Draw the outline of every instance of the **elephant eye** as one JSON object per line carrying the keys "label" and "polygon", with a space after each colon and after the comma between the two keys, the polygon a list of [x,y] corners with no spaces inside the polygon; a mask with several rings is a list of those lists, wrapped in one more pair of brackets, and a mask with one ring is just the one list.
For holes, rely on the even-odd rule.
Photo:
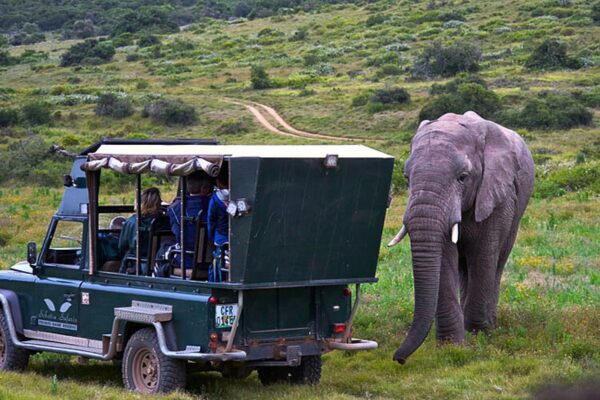
{"label": "elephant eye", "polygon": [[461,183],[464,183],[468,176],[468,174],[467,173],[463,173],[458,177],[458,181]]}

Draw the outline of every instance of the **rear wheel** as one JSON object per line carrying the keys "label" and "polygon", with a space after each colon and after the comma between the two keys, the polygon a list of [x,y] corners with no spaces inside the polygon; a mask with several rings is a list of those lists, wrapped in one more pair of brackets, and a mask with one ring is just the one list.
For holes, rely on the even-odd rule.
{"label": "rear wheel", "polygon": [[319,384],[321,375],[322,363],[321,355],[315,355],[311,356],[303,356],[301,360],[301,365],[291,368],[291,382],[296,384],[315,385]]}
{"label": "rear wheel", "polygon": [[7,319],[3,311],[0,308],[0,370],[5,371],[19,371],[25,369],[28,363],[30,354],[28,350],[16,347],[10,337],[10,333]]}
{"label": "rear wheel", "polygon": [[285,383],[289,381],[289,367],[261,367],[257,369],[260,382],[265,386],[274,384],[279,383]]}
{"label": "rear wheel", "polygon": [[170,359],[161,353],[156,334],[152,328],[144,328],[134,333],[129,340],[125,349],[122,366],[122,371],[124,386],[129,390],[135,391],[146,394],[153,393],[163,393],[185,388],[186,377],[186,361]]}

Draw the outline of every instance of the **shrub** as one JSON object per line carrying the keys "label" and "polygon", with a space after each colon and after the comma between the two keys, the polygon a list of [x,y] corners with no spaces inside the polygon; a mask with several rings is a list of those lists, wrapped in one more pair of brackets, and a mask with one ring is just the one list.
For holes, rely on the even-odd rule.
{"label": "shrub", "polygon": [[524,65],[530,69],[547,70],[551,70],[564,68],[575,69],[581,68],[581,62],[567,55],[567,46],[556,39],[548,39],[537,46]]}
{"label": "shrub", "polygon": [[460,73],[451,81],[445,84],[435,84],[435,83],[431,86],[430,93],[431,95],[435,95],[447,93],[453,93],[457,92],[459,85],[466,83],[474,83],[479,85],[487,89],[488,88],[487,84],[483,78],[476,74]]}
{"label": "shrub", "polygon": [[593,162],[591,163],[585,163],[571,167],[561,168],[551,172],[547,175],[542,177],[538,177],[534,192],[534,196],[540,198],[550,198],[562,195],[568,192],[572,192],[584,190],[589,190],[594,193],[600,193],[600,162]]}
{"label": "shrub", "polygon": [[247,131],[249,129],[244,122],[236,119],[231,118],[226,120],[218,127],[217,132],[220,134],[224,134],[228,135],[232,134],[236,134]]}
{"label": "shrub", "polygon": [[444,12],[441,12],[438,16],[438,20],[443,22],[454,21],[465,21],[465,18],[460,12],[456,11],[448,11]]}
{"label": "shrub", "polygon": [[139,47],[147,47],[160,44],[161,43],[158,37],[154,35],[150,34],[148,34],[140,37],[137,43]]}
{"label": "shrub", "polygon": [[110,61],[115,54],[115,50],[111,43],[106,41],[102,42],[92,39],[88,39],[83,42],[74,45],[61,56],[60,65],[64,67],[87,62],[89,63],[95,60],[101,62],[101,63]]}
{"label": "shrub", "polygon": [[251,66],[251,80],[252,88],[256,90],[266,89],[271,88],[275,86],[268,74],[263,67],[258,65]]}
{"label": "shrub", "polygon": [[0,108],[0,127],[5,127],[9,126],[14,125],[18,122],[18,111],[14,109],[7,109],[9,108],[4,109]]}
{"label": "shrub", "polygon": [[96,115],[101,116],[110,116],[117,119],[125,118],[131,115],[136,111],[130,99],[118,96],[112,93],[106,93],[99,97],[95,110]]}
{"label": "shrub", "polygon": [[380,76],[392,76],[399,75],[402,73],[402,69],[398,66],[393,64],[383,64],[378,74]]}
{"label": "shrub", "polygon": [[0,51],[0,66],[9,66],[15,64],[17,61],[14,57],[10,56],[9,52],[7,51]]}
{"label": "shrub", "polygon": [[591,17],[593,21],[596,25],[600,25],[600,2],[597,2],[593,4],[591,10]]}
{"label": "shrub", "polygon": [[497,95],[492,91],[477,83],[461,83],[454,89],[432,99],[422,108],[419,114],[419,119],[422,120],[426,119],[430,120],[439,118],[442,115],[450,112],[454,113],[461,114],[467,111],[475,111],[484,118],[492,118],[501,108],[501,104]]}
{"label": "shrub", "polygon": [[112,39],[112,43],[114,47],[121,47],[128,46],[133,44],[133,35],[130,33],[126,32]]}
{"label": "shrub", "polygon": [[302,41],[306,40],[308,37],[308,33],[306,29],[299,29],[301,30],[294,31],[292,35],[288,40],[291,42]]}
{"label": "shrub", "polygon": [[9,41],[5,35],[0,34],[0,48],[3,48],[8,46],[9,45]]}
{"label": "shrub", "polygon": [[352,107],[359,107],[367,105],[368,102],[372,95],[372,93],[370,92],[363,92],[354,97],[351,102]]}
{"label": "shrub", "polygon": [[410,95],[405,89],[401,88],[390,88],[386,89],[379,89],[371,96],[370,101],[373,102],[378,102],[385,105],[390,104],[402,104],[406,103],[410,101]]}
{"label": "shrub", "polygon": [[196,122],[197,118],[195,108],[191,105],[187,104],[182,101],[177,99],[178,100],[162,100],[151,102],[145,105],[142,113],[142,117],[149,117],[155,122],[162,123],[168,125],[190,125]]}
{"label": "shrub", "polygon": [[508,125],[517,126],[529,129],[567,129],[582,125],[591,125],[593,118],[593,114],[589,111],[577,100],[570,96],[554,93],[543,92],[535,99],[530,99],[520,111],[506,114],[500,119]]}
{"label": "shrub", "polygon": [[481,50],[475,44],[467,43],[455,43],[445,46],[436,41],[433,45],[426,47],[420,55],[415,58],[413,70],[413,75],[417,77],[423,77],[430,78],[436,76],[452,76],[462,72],[476,72],[479,68],[478,62],[481,60]]}
{"label": "shrub", "polygon": [[366,27],[370,27],[384,23],[388,18],[388,17],[382,14],[375,14],[369,16],[366,21]]}
{"label": "shrub", "polygon": [[91,37],[96,35],[96,31],[97,29],[94,24],[92,20],[88,19],[83,20],[78,20],[74,22],[73,27],[73,32],[76,38],[83,39]]}
{"label": "shrub", "polygon": [[40,125],[49,123],[51,120],[51,112],[50,107],[47,103],[41,102],[33,102],[24,105],[21,110],[23,117],[29,124],[34,125]]}

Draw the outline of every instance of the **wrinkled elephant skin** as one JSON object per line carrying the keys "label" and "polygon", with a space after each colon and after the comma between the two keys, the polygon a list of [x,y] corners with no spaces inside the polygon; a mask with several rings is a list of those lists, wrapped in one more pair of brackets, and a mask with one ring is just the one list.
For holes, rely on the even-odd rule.
{"label": "wrinkled elephant skin", "polygon": [[438,342],[465,342],[465,332],[486,331],[495,326],[500,283],[502,272],[515,240],[519,223],[531,195],[535,178],[533,159],[524,141],[517,133],[482,118],[474,112],[467,112],[463,115],[447,114],[434,121],[422,121],[412,142],[410,155],[405,165],[405,175],[409,181],[409,199],[403,219],[404,227],[389,245],[397,244],[406,233],[410,238],[415,292],[415,305],[413,321],[406,338],[394,355],[394,360],[403,363],[424,341],[435,317]]}

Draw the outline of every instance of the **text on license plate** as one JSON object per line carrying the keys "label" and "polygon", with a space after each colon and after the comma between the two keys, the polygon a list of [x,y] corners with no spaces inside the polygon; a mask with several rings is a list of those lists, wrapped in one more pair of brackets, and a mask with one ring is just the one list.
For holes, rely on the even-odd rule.
{"label": "text on license plate", "polygon": [[238,309],[238,304],[223,304],[221,305],[216,305],[215,316],[215,323],[217,328],[228,328],[232,327],[235,321]]}

